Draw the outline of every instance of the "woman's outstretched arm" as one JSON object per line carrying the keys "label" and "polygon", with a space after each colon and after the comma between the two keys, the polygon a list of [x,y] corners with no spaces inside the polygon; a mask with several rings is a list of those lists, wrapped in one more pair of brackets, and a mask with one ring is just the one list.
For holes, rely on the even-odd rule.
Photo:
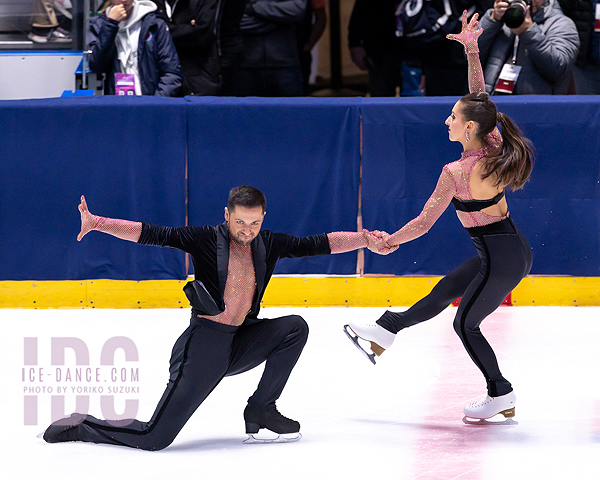
{"label": "woman's outstretched arm", "polygon": [[467,24],[467,13],[465,9],[462,18],[462,31],[458,34],[450,34],[446,37],[451,40],[455,40],[464,45],[468,63],[469,93],[476,93],[485,92],[485,84],[482,67],[479,57],[479,50],[477,40],[483,30],[479,28],[478,15],[476,12]]}

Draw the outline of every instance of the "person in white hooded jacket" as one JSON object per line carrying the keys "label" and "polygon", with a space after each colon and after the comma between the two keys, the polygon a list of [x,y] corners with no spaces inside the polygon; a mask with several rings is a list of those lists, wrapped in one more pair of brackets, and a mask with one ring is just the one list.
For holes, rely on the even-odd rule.
{"label": "person in white hooded jacket", "polygon": [[126,73],[135,75],[135,94],[141,95],[176,96],[182,82],[180,62],[166,23],[155,14],[156,6],[151,0],[109,0],[104,6],[101,14],[90,20],[88,33],[89,65],[93,72],[106,74],[105,94],[115,94],[115,73]]}

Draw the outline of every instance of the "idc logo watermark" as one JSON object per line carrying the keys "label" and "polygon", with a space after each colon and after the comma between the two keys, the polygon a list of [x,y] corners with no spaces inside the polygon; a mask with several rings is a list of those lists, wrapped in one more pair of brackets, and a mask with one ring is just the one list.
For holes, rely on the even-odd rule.
{"label": "idc logo watermark", "polygon": [[[105,340],[96,363],[90,357],[90,350],[83,339],[75,337],[53,337],[41,340],[37,337],[24,337],[24,358],[21,376],[23,387],[24,425],[38,425],[40,420],[39,403],[47,404],[50,398],[50,418],[40,423],[47,424],[68,416],[73,412],[87,414],[90,407],[90,401],[99,402],[103,418],[110,422],[126,419],[133,419],[137,416],[139,404],[139,359],[138,350],[133,340],[123,336],[116,336]],[[40,358],[39,352],[48,351],[48,346],[39,342],[49,342],[49,358]],[[65,411],[67,403],[72,406],[74,398],[75,407]],[[120,407],[117,413],[116,404]],[[44,402],[38,401],[43,397]]]}

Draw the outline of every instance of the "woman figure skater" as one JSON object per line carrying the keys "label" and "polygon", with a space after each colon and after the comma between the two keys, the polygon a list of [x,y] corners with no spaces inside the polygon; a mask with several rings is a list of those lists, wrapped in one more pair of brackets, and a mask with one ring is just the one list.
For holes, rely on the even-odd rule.
{"label": "woman figure skater", "polygon": [[[468,24],[466,12],[462,16],[463,25],[461,33],[447,36],[464,44],[468,60],[470,92],[456,103],[446,121],[450,140],[460,142],[464,149],[460,159],[444,166],[436,187],[420,215],[386,239],[390,247],[410,241],[426,233],[451,203],[455,206],[459,219],[470,235],[478,254],[441,279],[429,294],[405,312],[397,313],[388,311],[375,322],[355,322],[343,327],[352,341],[375,363],[374,358],[392,345],[397,333],[403,329],[435,317],[456,299],[462,297],[454,322],[454,327],[469,355],[483,374],[487,383],[487,394],[477,401],[464,407],[465,423],[482,422],[500,413],[509,420],[515,415],[516,398],[511,385],[501,374],[494,352],[480,331],[480,323],[499,306],[505,298],[530,271],[532,263],[531,249],[527,241],[515,226],[509,215],[504,189],[519,190],[528,181],[534,161],[530,143],[507,116],[499,112],[486,93],[483,75],[478,53],[477,39],[481,33],[476,13]],[[370,342],[372,353],[367,352],[358,343],[358,337]],[[501,125],[501,134],[496,125]]]}

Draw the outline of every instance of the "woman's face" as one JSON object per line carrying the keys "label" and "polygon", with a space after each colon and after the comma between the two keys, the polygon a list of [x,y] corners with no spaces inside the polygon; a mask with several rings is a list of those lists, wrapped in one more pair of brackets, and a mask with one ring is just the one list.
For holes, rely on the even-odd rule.
{"label": "woman's face", "polygon": [[448,126],[449,138],[452,141],[457,141],[466,140],[465,133],[467,130],[467,122],[465,122],[462,113],[461,104],[459,100],[454,106],[451,113],[446,120],[445,123]]}

